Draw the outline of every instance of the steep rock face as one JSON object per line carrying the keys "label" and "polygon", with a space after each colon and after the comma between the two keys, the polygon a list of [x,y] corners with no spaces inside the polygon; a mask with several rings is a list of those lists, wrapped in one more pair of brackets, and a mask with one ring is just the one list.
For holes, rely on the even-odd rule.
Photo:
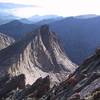
{"label": "steep rock face", "polygon": [[[76,69],[74,73],[69,75],[69,76],[66,80],[59,84],[57,88],[56,89],[55,95],[56,93],[56,95],[52,97],[51,95],[51,97],[52,99],[50,100],[67,100],[65,99],[70,100],[100,100],[100,49],[97,49],[94,55],[93,55],[87,59]],[[97,99],[94,99],[95,98]]]}
{"label": "steep rock face", "polygon": [[1,73],[7,72],[13,75],[17,75],[21,73],[25,74],[26,78],[26,82],[30,84],[34,82],[37,78],[42,77],[46,77],[44,76],[50,75],[51,81],[55,81],[58,82],[64,79],[64,77],[75,70],[76,66],[75,64],[71,62],[64,52],[58,40],[56,34],[50,31],[48,26],[46,25],[44,25],[39,28],[41,29],[38,29],[35,31],[29,34],[21,40],[17,42],[5,49],[0,52],[0,69]]}
{"label": "steep rock face", "polygon": [[14,39],[4,34],[0,33],[0,50],[5,48],[13,43],[14,43]]}

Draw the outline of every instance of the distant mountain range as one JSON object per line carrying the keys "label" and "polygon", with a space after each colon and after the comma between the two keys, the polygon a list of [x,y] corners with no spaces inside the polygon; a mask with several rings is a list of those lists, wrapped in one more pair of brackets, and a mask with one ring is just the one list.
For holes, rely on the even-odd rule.
{"label": "distant mountain range", "polygon": [[36,25],[32,24],[27,24],[23,23],[18,20],[13,20],[15,21],[12,21],[6,24],[1,25],[0,28],[0,32],[12,37],[16,39],[18,39],[22,37],[27,33],[32,31],[32,29],[33,31],[35,27],[36,29]]}
{"label": "distant mountain range", "polygon": [[72,60],[73,61],[77,63],[81,62],[88,56],[92,54],[95,49],[95,48],[100,46],[100,38],[99,40],[100,34],[100,27],[99,29],[100,23],[100,18],[98,15],[97,17],[89,18],[82,19],[73,17],[66,18],[60,21],[55,22],[51,24],[50,25],[54,31],[58,33],[58,34],[61,38],[63,40],[64,46],[66,50],[67,54],[69,54],[69,56]]}
{"label": "distant mountain range", "polygon": [[[24,20],[22,19],[20,21],[23,21],[23,23],[27,23],[28,24],[38,23],[42,21],[44,21],[44,22],[48,20],[52,21],[52,20],[60,20],[60,19],[63,19],[63,17],[60,16],[57,16],[57,15],[45,15],[45,16],[39,16],[39,15],[37,15],[27,18],[26,19],[24,18]],[[46,20],[44,21],[44,20]],[[26,21],[27,20],[27,21]]]}
{"label": "distant mountain range", "polygon": [[0,12],[0,25],[5,24],[17,19],[18,21],[19,18],[8,13]]}
{"label": "distant mountain range", "polygon": [[75,16],[75,18],[84,19],[88,19],[98,17],[100,15],[92,14],[89,14],[85,15]]}
{"label": "distant mountain range", "polygon": [[0,18],[0,25],[5,24],[6,24],[12,21],[17,20],[23,23],[28,24],[32,24],[40,22],[44,20],[49,20],[49,23],[51,21],[52,23],[52,20],[59,20],[63,18],[64,17],[53,15],[47,15],[43,16],[35,15],[31,17],[27,18],[21,18],[13,15],[7,14],[9,13],[0,12],[1,13]]}
{"label": "distant mountain range", "polygon": [[9,20],[10,22],[9,23],[7,19],[7,21],[8,23],[1,25],[0,26],[0,32],[7,34],[7,35],[16,38],[14,39],[18,39],[22,37],[27,33],[30,32],[41,25],[45,24],[49,24],[56,21],[63,19],[63,17],[55,16],[51,15],[53,16],[49,15],[51,16],[34,16],[30,18],[26,19],[25,18],[23,19],[17,19],[15,20],[11,19],[14,21],[10,21],[10,19]]}

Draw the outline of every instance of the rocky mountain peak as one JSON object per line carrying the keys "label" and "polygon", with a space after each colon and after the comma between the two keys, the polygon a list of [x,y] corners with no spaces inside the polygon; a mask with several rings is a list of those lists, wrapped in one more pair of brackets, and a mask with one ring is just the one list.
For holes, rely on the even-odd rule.
{"label": "rocky mountain peak", "polygon": [[43,42],[43,43],[46,47],[48,49],[50,43],[49,39],[50,41],[50,33],[49,26],[47,25],[42,25],[40,28],[40,32],[41,38]]}
{"label": "rocky mountain peak", "polygon": [[14,76],[17,75],[21,74],[25,74],[26,78],[26,83],[32,84],[37,78],[41,77],[45,77],[48,75],[49,75],[52,82],[58,82],[64,79],[68,74],[72,72],[76,69],[76,65],[70,61],[70,60],[66,55],[61,46],[59,42],[59,40],[55,34],[55,33],[49,30],[49,26],[48,25],[44,25],[35,31],[31,33],[26,36],[21,40],[15,43],[2,51],[0,51],[0,71],[6,71],[12,75]]}
{"label": "rocky mountain peak", "polygon": [[40,28],[40,33],[43,34],[48,34],[49,32],[49,25],[45,24],[46,25],[42,25]]}

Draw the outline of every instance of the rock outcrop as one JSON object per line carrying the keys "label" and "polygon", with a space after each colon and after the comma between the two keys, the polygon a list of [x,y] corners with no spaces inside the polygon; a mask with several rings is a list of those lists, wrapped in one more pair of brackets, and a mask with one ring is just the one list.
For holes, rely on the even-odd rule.
{"label": "rock outcrop", "polygon": [[0,33],[0,50],[5,48],[14,43],[16,41],[14,39],[2,33]]}
{"label": "rock outcrop", "polygon": [[[5,100],[22,100],[26,98],[28,100],[29,98],[33,99],[31,98],[35,98],[35,100],[39,99],[44,95],[50,90],[50,78],[51,77],[47,76],[44,78],[41,77],[36,80],[32,85],[27,86],[27,84],[25,87],[25,75],[23,74],[21,74],[17,76],[11,77],[10,75],[8,80],[4,82],[3,80],[1,82],[3,81],[4,83],[2,88],[1,86],[0,89],[0,100],[2,99]],[[1,79],[5,77],[0,77]]]}
{"label": "rock outcrop", "polygon": [[[3,87],[0,87],[0,98],[5,97],[7,97],[7,93],[8,94],[13,90],[16,90],[17,88],[22,89],[25,87],[25,75],[21,74],[21,75],[13,77],[12,76],[10,80],[9,78],[9,80],[4,82],[3,79],[1,82],[5,83],[1,86]],[[10,95],[8,95],[8,96],[9,96]]]}
{"label": "rock outcrop", "polygon": [[[68,79],[61,83],[60,84],[56,89],[55,93],[56,95],[51,96],[52,99],[50,100],[67,100],[65,99],[70,100],[99,100],[100,98],[100,54],[99,56],[100,52],[100,49],[97,49],[95,54],[84,61],[83,64],[80,65],[73,74],[69,75]],[[97,89],[97,93],[96,91]]]}

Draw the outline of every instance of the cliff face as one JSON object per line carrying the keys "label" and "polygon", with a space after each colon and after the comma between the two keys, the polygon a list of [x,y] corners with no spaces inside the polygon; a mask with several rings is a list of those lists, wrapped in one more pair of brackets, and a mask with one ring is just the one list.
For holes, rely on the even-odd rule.
{"label": "cliff face", "polygon": [[75,64],[71,62],[64,52],[63,48],[62,48],[60,43],[55,33],[50,31],[48,26],[46,25],[44,25],[40,27],[40,28],[29,34],[21,40],[13,44],[5,49],[1,50],[0,53],[0,69],[1,73],[7,72],[11,74],[12,75],[17,75],[22,73],[25,74],[26,78],[26,82],[30,84],[34,82],[37,78],[42,77],[46,77],[44,76],[50,75],[50,78],[53,83],[54,81],[58,82],[64,79],[66,76],[67,75],[75,70],[76,66]]}
{"label": "cliff face", "polygon": [[15,40],[12,38],[4,34],[0,33],[0,50],[5,48],[12,44],[12,42],[13,44]]}
{"label": "cliff face", "polygon": [[52,97],[51,95],[51,99],[52,98],[51,100],[62,100],[62,99],[64,100],[68,99],[66,100],[100,100],[100,49],[97,49],[95,53],[95,54],[88,58],[76,69],[74,73],[69,75],[69,76],[66,80],[61,83],[60,83],[56,89],[56,93],[55,93],[56,95]]}

